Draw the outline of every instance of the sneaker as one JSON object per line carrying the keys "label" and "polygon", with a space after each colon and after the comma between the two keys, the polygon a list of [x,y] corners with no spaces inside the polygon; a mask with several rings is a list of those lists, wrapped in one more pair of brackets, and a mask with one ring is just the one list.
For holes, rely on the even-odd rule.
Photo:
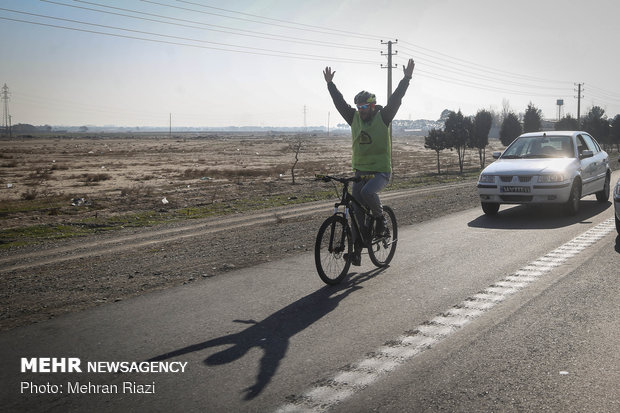
{"label": "sneaker", "polygon": [[387,225],[387,221],[385,217],[382,217],[376,220],[375,229],[375,237],[380,238],[384,237],[386,234]]}
{"label": "sneaker", "polygon": [[[351,254],[351,264],[355,266],[361,266],[361,251],[357,250]],[[350,254],[345,254],[345,258],[348,259],[348,255]]]}
{"label": "sneaker", "polygon": [[359,250],[355,251],[354,251],[352,259],[352,265],[357,266],[361,266],[361,251]]}

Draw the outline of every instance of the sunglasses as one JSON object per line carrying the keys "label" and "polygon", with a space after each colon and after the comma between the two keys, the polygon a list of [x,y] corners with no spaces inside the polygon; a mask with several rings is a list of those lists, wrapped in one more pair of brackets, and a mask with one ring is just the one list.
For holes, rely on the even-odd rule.
{"label": "sunglasses", "polygon": [[368,109],[370,106],[370,104],[365,104],[363,105],[357,105],[357,108],[363,110]]}

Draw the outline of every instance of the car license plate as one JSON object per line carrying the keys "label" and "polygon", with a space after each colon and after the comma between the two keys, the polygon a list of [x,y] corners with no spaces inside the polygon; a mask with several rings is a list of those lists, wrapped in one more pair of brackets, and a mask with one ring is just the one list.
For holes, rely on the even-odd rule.
{"label": "car license plate", "polygon": [[530,191],[530,187],[524,186],[505,186],[501,187],[501,192],[520,193],[529,193]]}

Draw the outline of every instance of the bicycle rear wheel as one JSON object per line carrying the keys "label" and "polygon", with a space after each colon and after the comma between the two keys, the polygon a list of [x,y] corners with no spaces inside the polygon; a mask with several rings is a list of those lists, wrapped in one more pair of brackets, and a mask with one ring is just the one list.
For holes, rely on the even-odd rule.
{"label": "bicycle rear wheel", "polygon": [[318,232],[315,244],[315,262],[318,273],[321,279],[326,283],[332,285],[340,283],[347,273],[351,264],[352,248],[352,239],[350,230],[344,217],[335,215],[325,220],[321,226]]}
{"label": "bicycle rear wheel", "polygon": [[390,263],[394,256],[398,237],[396,217],[393,210],[388,206],[383,206],[383,215],[388,223],[384,237],[372,237],[372,241],[370,246],[368,249],[369,256],[374,265],[378,267],[385,267]]}

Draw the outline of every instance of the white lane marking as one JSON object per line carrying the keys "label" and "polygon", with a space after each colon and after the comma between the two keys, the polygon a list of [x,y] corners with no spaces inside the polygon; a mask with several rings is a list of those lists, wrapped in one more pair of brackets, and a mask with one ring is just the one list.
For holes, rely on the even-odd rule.
{"label": "white lane marking", "polygon": [[425,322],[394,340],[390,340],[361,360],[341,368],[330,378],[321,380],[302,394],[289,397],[289,401],[277,409],[277,413],[300,412],[322,412],[328,410],[357,392],[364,389],[383,376],[443,340],[515,293],[526,287],[604,237],[615,229],[614,217],[596,226],[556,249],[529,263],[524,267],[468,298],[434,318]]}

